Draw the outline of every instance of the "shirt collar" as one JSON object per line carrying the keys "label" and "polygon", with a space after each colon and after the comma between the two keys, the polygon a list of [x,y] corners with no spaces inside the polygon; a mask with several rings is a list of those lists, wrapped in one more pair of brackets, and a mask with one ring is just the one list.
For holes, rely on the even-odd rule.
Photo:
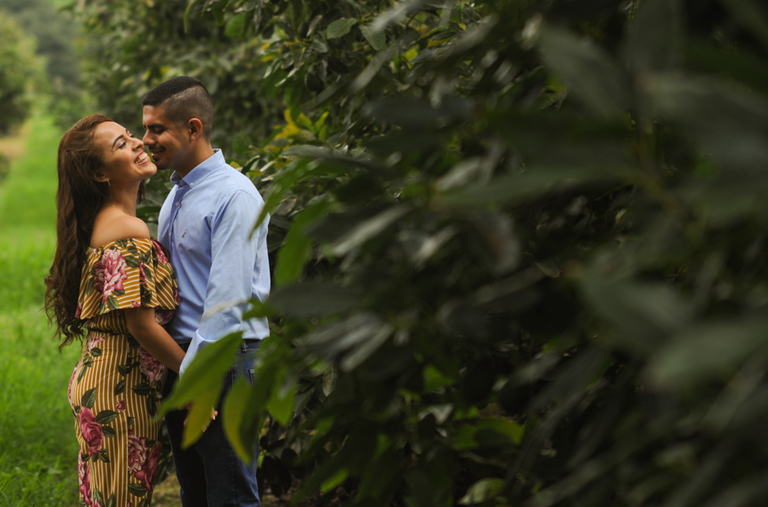
{"label": "shirt collar", "polygon": [[172,182],[180,187],[188,186],[193,187],[200,181],[206,177],[212,172],[221,166],[225,164],[225,159],[220,149],[214,149],[214,154],[199,164],[182,179],[176,171],[173,172],[170,179]]}

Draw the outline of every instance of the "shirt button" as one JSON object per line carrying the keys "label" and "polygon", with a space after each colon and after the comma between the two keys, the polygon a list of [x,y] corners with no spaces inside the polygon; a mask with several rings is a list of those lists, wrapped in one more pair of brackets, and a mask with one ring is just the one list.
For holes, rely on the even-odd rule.
{"label": "shirt button", "polygon": [[177,207],[180,206],[180,202],[176,202],[175,204]]}

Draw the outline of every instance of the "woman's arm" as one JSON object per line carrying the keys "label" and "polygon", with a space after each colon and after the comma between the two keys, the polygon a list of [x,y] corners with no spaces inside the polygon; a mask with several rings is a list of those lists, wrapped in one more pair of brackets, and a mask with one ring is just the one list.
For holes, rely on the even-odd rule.
{"label": "woman's arm", "polygon": [[128,329],[131,334],[147,352],[171,370],[178,372],[185,353],[161,325],[156,322],[153,308],[140,307],[124,309]]}

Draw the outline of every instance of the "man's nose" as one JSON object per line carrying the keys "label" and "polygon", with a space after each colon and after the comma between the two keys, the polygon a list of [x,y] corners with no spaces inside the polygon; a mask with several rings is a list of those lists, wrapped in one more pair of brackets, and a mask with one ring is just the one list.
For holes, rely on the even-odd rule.
{"label": "man's nose", "polygon": [[146,131],[142,139],[143,144],[148,146],[152,144],[153,143],[152,138],[149,131]]}

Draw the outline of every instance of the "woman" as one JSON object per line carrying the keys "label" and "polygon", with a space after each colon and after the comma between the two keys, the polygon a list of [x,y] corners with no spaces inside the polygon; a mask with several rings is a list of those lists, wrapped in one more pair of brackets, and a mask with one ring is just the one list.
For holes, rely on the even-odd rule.
{"label": "woman", "polygon": [[68,395],[76,420],[76,432],[80,447],[79,466],[81,504],[118,507],[150,505],[156,469],[162,445],[158,439],[160,423],[155,417],[166,367],[177,372],[185,354],[161,325],[169,320],[178,302],[178,292],[174,272],[161,246],[151,239],[147,225],[136,216],[136,204],[143,191],[143,181],[157,170],[140,141],[119,125],[103,115],[91,115],[79,121],[63,136],[58,149],[57,246],[54,261],[46,281],[46,309],[64,346],[86,333],[81,357],[70,380]]}

